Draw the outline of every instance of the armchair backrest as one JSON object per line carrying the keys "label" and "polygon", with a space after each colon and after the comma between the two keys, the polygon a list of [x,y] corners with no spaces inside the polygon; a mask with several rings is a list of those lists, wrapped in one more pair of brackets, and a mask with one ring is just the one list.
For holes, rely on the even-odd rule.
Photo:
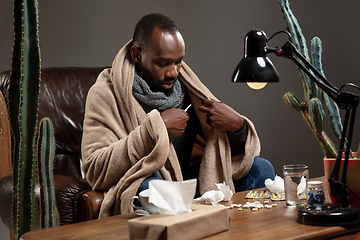
{"label": "armchair backrest", "polygon": [[[89,89],[95,82],[98,76],[105,67],[55,67],[53,68],[43,68],[41,71],[41,78],[39,98],[39,103],[38,122],[45,117],[49,117],[53,122],[55,131],[56,151],[55,159],[54,174],[69,175],[67,176],[81,177],[80,165],[81,157],[81,141],[83,129],[83,124],[86,98]],[[0,72],[0,90],[8,101],[9,76],[10,71]]]}
{"label": "armchair backrest", "polygon": [[9,118],[7,105],[4,97],[2,93],[0,91],[0,150],[1,154],[0,175],[0,179],[12,173],[13,172],[12,168],[11,153],[12,155],[11,148],[11,133],[10,120]]}

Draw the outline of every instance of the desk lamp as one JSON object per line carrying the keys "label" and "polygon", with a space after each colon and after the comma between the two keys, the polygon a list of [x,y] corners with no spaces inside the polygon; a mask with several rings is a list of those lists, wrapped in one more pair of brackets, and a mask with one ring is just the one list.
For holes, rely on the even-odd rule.
{"label": "desk lamp", "polygon": [[[349,92],[341,91],[345,87],[351,87],[360,90],[360,87],[351,83],[347,83],[339,89],[326,80],[324,76],[311,64],[307,60],[296,48],[292,42],[291,35],[288,31],[280,31],[276,33],[268,39],[263,31],[255,29],[247,34],[245,38],[245,51],[244,58],[240,61],[235,70],[232,77],[232,82],[255,82],[259,83],[268,82],[279,82],[279,76],[274,66],[266,56],[267,53],[275,53],[275,55],[290,59],[304,72],[326,93],[337,103],[340,108],[346,110],[343,126],[343,131],[341,137],[339,151],[328,180],[330,184],[330,191],[332,196],[340,198],[340,204],[326,204],[319,206],[304,206],[299,208],[297,219],[301,224],[330,226],[335,225],[345,226],[360,223],[359,215],[360,211],[357,207],[349,205],[346,193],[347,186],[346,179],[349,156],[353,130],[354,126],[356,109],[359,103],[359,95]],[[278,47],[272,48],[267,46],[267,42],[280,33],[284,33],[288,35],[288,40],[282,48]],[[345,147],[345,159],[341,181],[338,180],[341,160],[344,151]],[[344,144],[347,139],[346,149]]]}

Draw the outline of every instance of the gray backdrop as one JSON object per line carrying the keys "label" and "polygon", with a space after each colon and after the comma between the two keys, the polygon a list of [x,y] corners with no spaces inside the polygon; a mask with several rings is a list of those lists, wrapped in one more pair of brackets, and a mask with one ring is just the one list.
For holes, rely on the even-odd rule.
{"label": "gray backdrop", "polygon": [[[143,15],[154,12],[164,13],[175,20],[186,42],[186,55],[185,60],[214,94],[221,100],[252,120],[255,124],[262,143],[261,155],[272,162],[278,175],[282,175],[282,166],[287,163],[308,163],[311,177],[323,175],[323,154],[319,144],[300,114],[285,106],[281,100],[284,93],[289,91],[296,93],[299,98],[303,100],[303,89],[296,67],[291,61],[271,55],[269,56],[277,67],[282,82],[268,85],[265,89],[258,91],[252,90],[244,84],[229,82],[233,71],[243,54],[243,39],[247,32],[255,28],[264,30],[270,36],[277,31],[286,29],[277,0],[255,0],[247,1],[223,0],[195,0],[187,1],[151,0],[144,1],[136,0],[129,1],[111,0],[64,0],[60,1],[50,0],[40,0],[40,39],[43,67],[70,66],[109,66],[119,49],[131,38],[134,26]],[[328,80],[338,87],[349,81],[360,84],[357,72],[359,68],[358,25],[359,20],[358,1],[345,0],[334,2],[323,0],[291,0],[291,7],[301,26],[308,43],[315,36],[319,36],[323,42],[323,64]],[[12,44],[12,1],[0,1],[0,71],[6,70],[10,67]],[[357,116],[357,125],[355,131],[353,149],[357,148],[360,140],[360,119],[359,110]],[[282,46],[287,39],[284,34],[269,42],[271,46]],[[329,136],[333,136],[332,132],[328,131]]]}

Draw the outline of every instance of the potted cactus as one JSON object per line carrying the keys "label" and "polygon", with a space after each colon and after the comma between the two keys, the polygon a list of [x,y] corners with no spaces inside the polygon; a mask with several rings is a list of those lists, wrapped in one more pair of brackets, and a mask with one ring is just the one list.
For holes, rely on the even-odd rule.
{"label": "potted cactus", "polygon": [[43,118],[40,122],[37,144],[36,143],[37,148],[36,152],[37,156],[37,166],[38,180],[40,187],[40,227],[45,228],[59,226],[59,216],[56,205],[53,175],[53,171],[55,150],[55,141],[53,124],[49,118]]}
{"label": "potted cactus", "polygon": [[[40,224],[44,227],[54,226],[58,225],[57,216],[54,199],[54,192],[52,178],[52,161],[54,157],[55,148],[52,125],[49,119],[44,119],[41,123],[41,130],[37,141],[37,127],[38,100],[40,85],[40,51],[38,33],[38,4],[37,0],[14,0],[14,40],[12,57],[8,106],[13,140],[12,158],[13,162],[13,176],[14,186],[12,214],[15,239],[19,239],[24,234],[32,229],[35,218],[35,207],[34,192],[37,175],[36,165],[38,165],[40,177],[39,181],[41,185],[40,192],[46,197],[41,197],[40,208],[44,214]],[[47,218],[53,216],[52,220]],[[36,150],[36,145],[39,150]]]}
{"label": "potted cactus", "polygon": [[[289,92],[284,94],[283,101],[287,106],[302,114],[303,118],[312,131],[319,142],[325,156],[324,161],[324,170],[326,179],[329,178],[332,167],[338,154],[338,151],[335,145],[324,130],[324,122],[327,115],[336,139],[340,142],[341,135],[343,130],[342,122],[338,106],[327,94],[317,87],[315,83],[301,70],[299,69],[301,79],[303,84],[305,100],[301,102],[294,94]],[[309,60],[309,52],[306,45],[306,41],[298,22],[290,8],[288,0],[279,0],[279,4],[286,24],[287,30],[291,33],[295,46],[304,57]],[[356,157],[356,152],[350,151],[349,162],[349,166],[347,174],[349,187],[360,197],[360,186],[356,184],[359,180],[360,164],[360,159]],[[319,37],[314,37],[311,42],[311,47],[310,52],[311,58],[311,62],[320,73],[325,76],[322,67],[321,59],[322,49],[322,43]],[[353,195],[349,193],[349,203],[360,207],[360,201]],[[360,152],[360,143],[357,151]]]}
{"label": "potted cactus", "polygon": [[9,113],[11,124],[13,140],[13,179],[14,183],[13,204],[12,214],[15,239],[18,239],[23,234],[31,230],[35,219],[35,207],[34,196],[36,169],[35,150],[37,118],[38,102],[38,97],[40,82],[40,54],[38,36],[38,10],[36,1],[26,1],[14,0],[14,40],[12,56],[11,71],[9,93]]}

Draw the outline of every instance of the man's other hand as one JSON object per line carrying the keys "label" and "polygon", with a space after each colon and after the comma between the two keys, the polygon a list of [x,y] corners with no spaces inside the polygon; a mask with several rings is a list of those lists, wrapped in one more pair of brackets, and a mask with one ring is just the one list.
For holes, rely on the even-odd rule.
{"label": "man's other hand", "polygon": [[226,104],[210,99],[203,99],[202,102],[203,105],[199,107],[199,111],[206,113],[207,120],[206,121],[210,126],[221,131],[237,132],[243,128],[243,120],[240,114]]}
{"label": "man's other hand", "polygon": [[171,137],[177,137],[182,135],[187,125],[187,121],[188,121],[190,117],[189,116],[185,111],[181,109],[172,108],[166,110],[161,113],[161,116],[167,128],[168,134]]}

